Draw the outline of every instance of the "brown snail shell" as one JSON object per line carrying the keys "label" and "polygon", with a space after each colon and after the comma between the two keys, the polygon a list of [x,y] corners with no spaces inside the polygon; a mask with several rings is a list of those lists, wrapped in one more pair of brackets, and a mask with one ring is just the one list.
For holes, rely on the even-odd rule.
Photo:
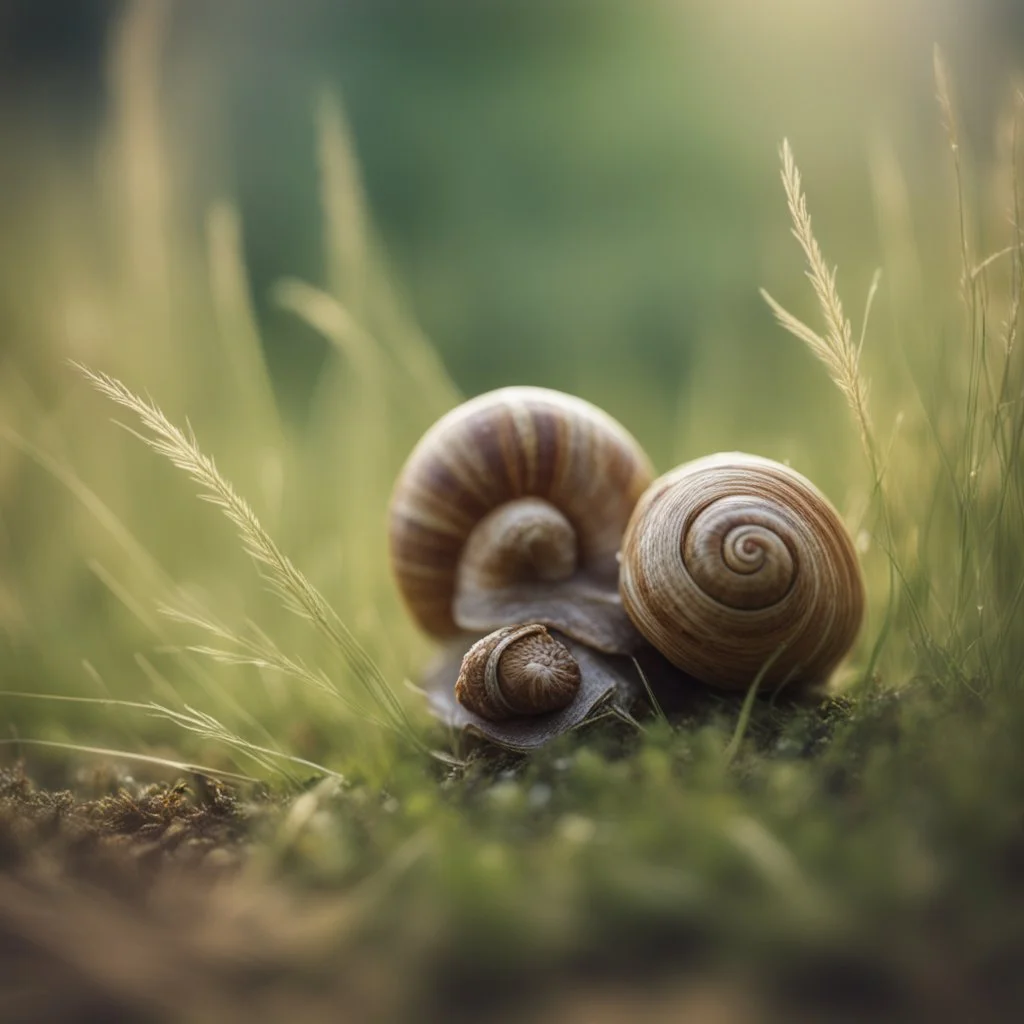
{"label": "brown snail shell", "polygon": [[441,639],[465,631],[480,632],[511,624],[542,622],[605,651],[630,651],[640,639],[623,610],[618,593],[616,556],[633,506],[654,476],[648,458],[628,432],[601,410],[580,399],[542,388],[508,387],[478,397],[451,411],[433,426],[414,449],[395,484],[389,511],[389,544],[395,579],[410,613],[425,631]]}
{"label": "brown snail shell", "polygon": [[852,542],[837,511],[817,488],[796,471],[770,460],[740,453],[712,455],[681,466],[657,480],[639,500],[625,534],[621,558],[620,591],[625,609],[644,637],[676,666],[707,684],[727,689],[748,687],[760,675],[763,688],[824,682],[855,641],[863,617],[865,598],[863,579]]}
{"label": "brown snail shell", "polygon": [[566,647],[551,636],[546,627],[538,623],[500,629],[474,644],[465,655],[455,689],[455,697],[465,707],[489,721],[499,721],[522,716],[546,714],[567,707],[575,698],[581,683],[580,665]]}
{"label": "brown snail shell", "polygon": [[[546,713],[491,720],[471,710],[456,698],[452,682],[465,669],[469,649],[482,643],[462,635],[444,642],[422,678],[422,690],[432,713],[445,724],[471,740],[480,739],[512,751],[525,752],[536,750],[555,738],[602,717],[626,715],[642,697],[643,684],[632,657],[602,653],[555,630],[550,630],[553,639],[565,648],[579,667],[580,683],[573,699],[563,708]],[[638,656],[644,663],[644,674],[650,674],[649,656],[662,657],[647,646]]]}

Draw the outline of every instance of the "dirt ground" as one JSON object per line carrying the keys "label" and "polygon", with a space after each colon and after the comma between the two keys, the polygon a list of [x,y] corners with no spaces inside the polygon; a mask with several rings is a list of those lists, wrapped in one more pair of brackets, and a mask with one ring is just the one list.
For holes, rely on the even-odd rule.
{"label": "dirt ground", "polygon": [[[429,935],[377,933],[367,925],[375,904],[372,892],[307,891],[268,876],[265,852],[252,838],[253,822],[274,809],[262,793],[240,795],[222,784],[199,776],[154,785],[124,784],[103,796],[77,797],[67,790],[40,789],[17,766],[0,772],[0,1004],[4,1021],[522,1021],[615,1022],[698,1021],[704,1024],[746,1024],[757,1021],[1008,1021],[1016,1019],[1006,993],[1018,987],[970,976],[944,957],[896,968],[861,951],[806,959],[784,973],[762,971],[750,963],[704,962],[698,950],[667,947],[639,960],[624,949],[554,965],[549,972],[524,978],[514,970],[477,976],[471,958],[432,948]],[[113,788],[110,778],[92,778],[82,789]],[[1013,974],[1022,962],[1009,951],[1006,971]]]}

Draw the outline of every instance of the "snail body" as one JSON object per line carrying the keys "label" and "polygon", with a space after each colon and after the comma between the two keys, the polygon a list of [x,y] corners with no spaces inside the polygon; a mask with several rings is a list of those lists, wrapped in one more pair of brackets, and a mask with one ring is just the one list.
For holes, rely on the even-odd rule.
{"label": "snail body", "polygon": [[539,387],[508,387],[475,398],[447,414],[426,433],[407,460],[394,489],[389,511],[389,544],[394,575],[409,612],[425,631],[438,638],[526,622],[544,622],[602,649],[626,649],[635,634],[623,612],[617,590],[617,554],[632,508],[653,477],[651,464],[635,440],[606,413],[579,399]]}
{"label": "snail body", "polygon": [[655,481],[638,502],[625,534],[621,559],[620,591],[626,611],[644,637],[672,663],[707,684],[726,689],[746,688],[758,677],[765,688],[823,682],[855,641],[864,613],[864,585],[853,544],[837,511],[820,491],[799,473],[775,461],[740,453],[712,455],[684,465]]}

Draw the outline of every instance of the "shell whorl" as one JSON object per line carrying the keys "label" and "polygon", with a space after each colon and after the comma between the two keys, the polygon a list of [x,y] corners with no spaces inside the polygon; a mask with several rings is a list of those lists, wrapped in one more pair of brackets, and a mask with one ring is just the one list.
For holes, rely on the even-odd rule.
{"label": "shell whorl", "polygon": [[464,707],[491,721],[501,721],[518,717],[544,714],[567,707],[575,698],[581,683],[580,667],[573,655],[539,623],[500,629],[475,643],[465,655],[455,689],[455,697]]}
{"label": "shell whorl", "polygon": [[620,589],[625,609],[646,639],[678,667],[706,683],[728,689],[748,687],[760,673],[763,687],[822,683],[855,641],[864,614],[864,585],[853,544],[836,510],[814,485],[792,469],[762,457],[732,453],[695,460],[665,475],[651,486],[636,506],[623,542]]}
{"label": "shell whorl", "polygon": [[[402,597],[421,628],[440,638],[471,627],[454,619],[453,609],[464,551],[480,546],[472,535],[490,513],[492,533],[509,536],[506,519],[494,530],[494,511],[522,499],[541,499],[556,515],[547,515],[557,536],[566,532],[557,520],[567,523],[574,537],[575,551],[557,555],[562,566],[553,573],[562,578],[577,566],[589,579],[606,586],[614,596],[617,567],[615,559],[626,524],[637,500],[654,476],[648,459],[632,436],[609,416],[583,400],[539,387],[509,387],[485,394],[449,412],[428,431],[410,455],[394,487],[389,512],[389,543],[393,569]],[[526,528],[518,531],[529,551],[544,553],[547,535],[539,540]],[[503,562],[500,556],[484,566],[484,575]]]}

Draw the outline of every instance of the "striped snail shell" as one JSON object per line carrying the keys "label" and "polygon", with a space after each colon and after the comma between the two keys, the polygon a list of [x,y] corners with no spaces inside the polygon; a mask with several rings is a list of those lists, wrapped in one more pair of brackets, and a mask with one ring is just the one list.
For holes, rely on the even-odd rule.
{"label": "striped snail shell", "polygon": [[853,545],[837,511],[813,484],[794,470],[768,459],[732,452],[703,458],[682,466],[658,479],[640,499],[625,533],[621,562],[620,591],[626,610],[643,636],[673,664],[705,683],[723,688],[747,688],[759,676],[763,687],[823,683],[855,641],[864,613],[864,584]]}
{"label": "striped snail shell", "polygon": [[546,714],[567,707],[574,700],[581,683],[580,667],[573,655],[539,623],[501,628],[474,644],[465,655],[455,689],[455,697],[464,707],[490,721],[501,721],[522,716]]}
{"label": "striped snail shell", "polygon": [[414,449],[397,479],[389,510],[389,546],[396,583],[411,614],[424,630],[440,639],[464,631],[480,632],[515,624],[541,622],[604,651],[630,651],[640,639],[622,608],[617,588],[617,553],[633,506],[654,476],[648,458],[628,432],[601,410],[577,398],[537,387],[509,387],[485,394],[454,409],[433,426]]}
{"label": "striped snail shell", "polygon": [[[608,712],[612,708],[628,712],[642,697],[642,681],[632,657],[603,653],[558,631],[536,623],[518,627],[505,627],[474,643],[465,633],[443,642],[420,680],[430,713],[471,742],[478,738],[511,751],[530,752]],[[636,656],[642,660],[646,677],[655,680],[658,666],[651,666],[651,655],[667,665],[647,644]],[[492,683],[501,686],[496,712],[486,695],[486,670],[490,661],[494,675]],[[520,631],[518,640],[510,641],[501,652],[495,649],[506,637]],[[529,667],[531,662],[552,666],[557,672]],[[544,629],[551,638],[537,640]],[[539,702],[533,693],[541,693]]]}

